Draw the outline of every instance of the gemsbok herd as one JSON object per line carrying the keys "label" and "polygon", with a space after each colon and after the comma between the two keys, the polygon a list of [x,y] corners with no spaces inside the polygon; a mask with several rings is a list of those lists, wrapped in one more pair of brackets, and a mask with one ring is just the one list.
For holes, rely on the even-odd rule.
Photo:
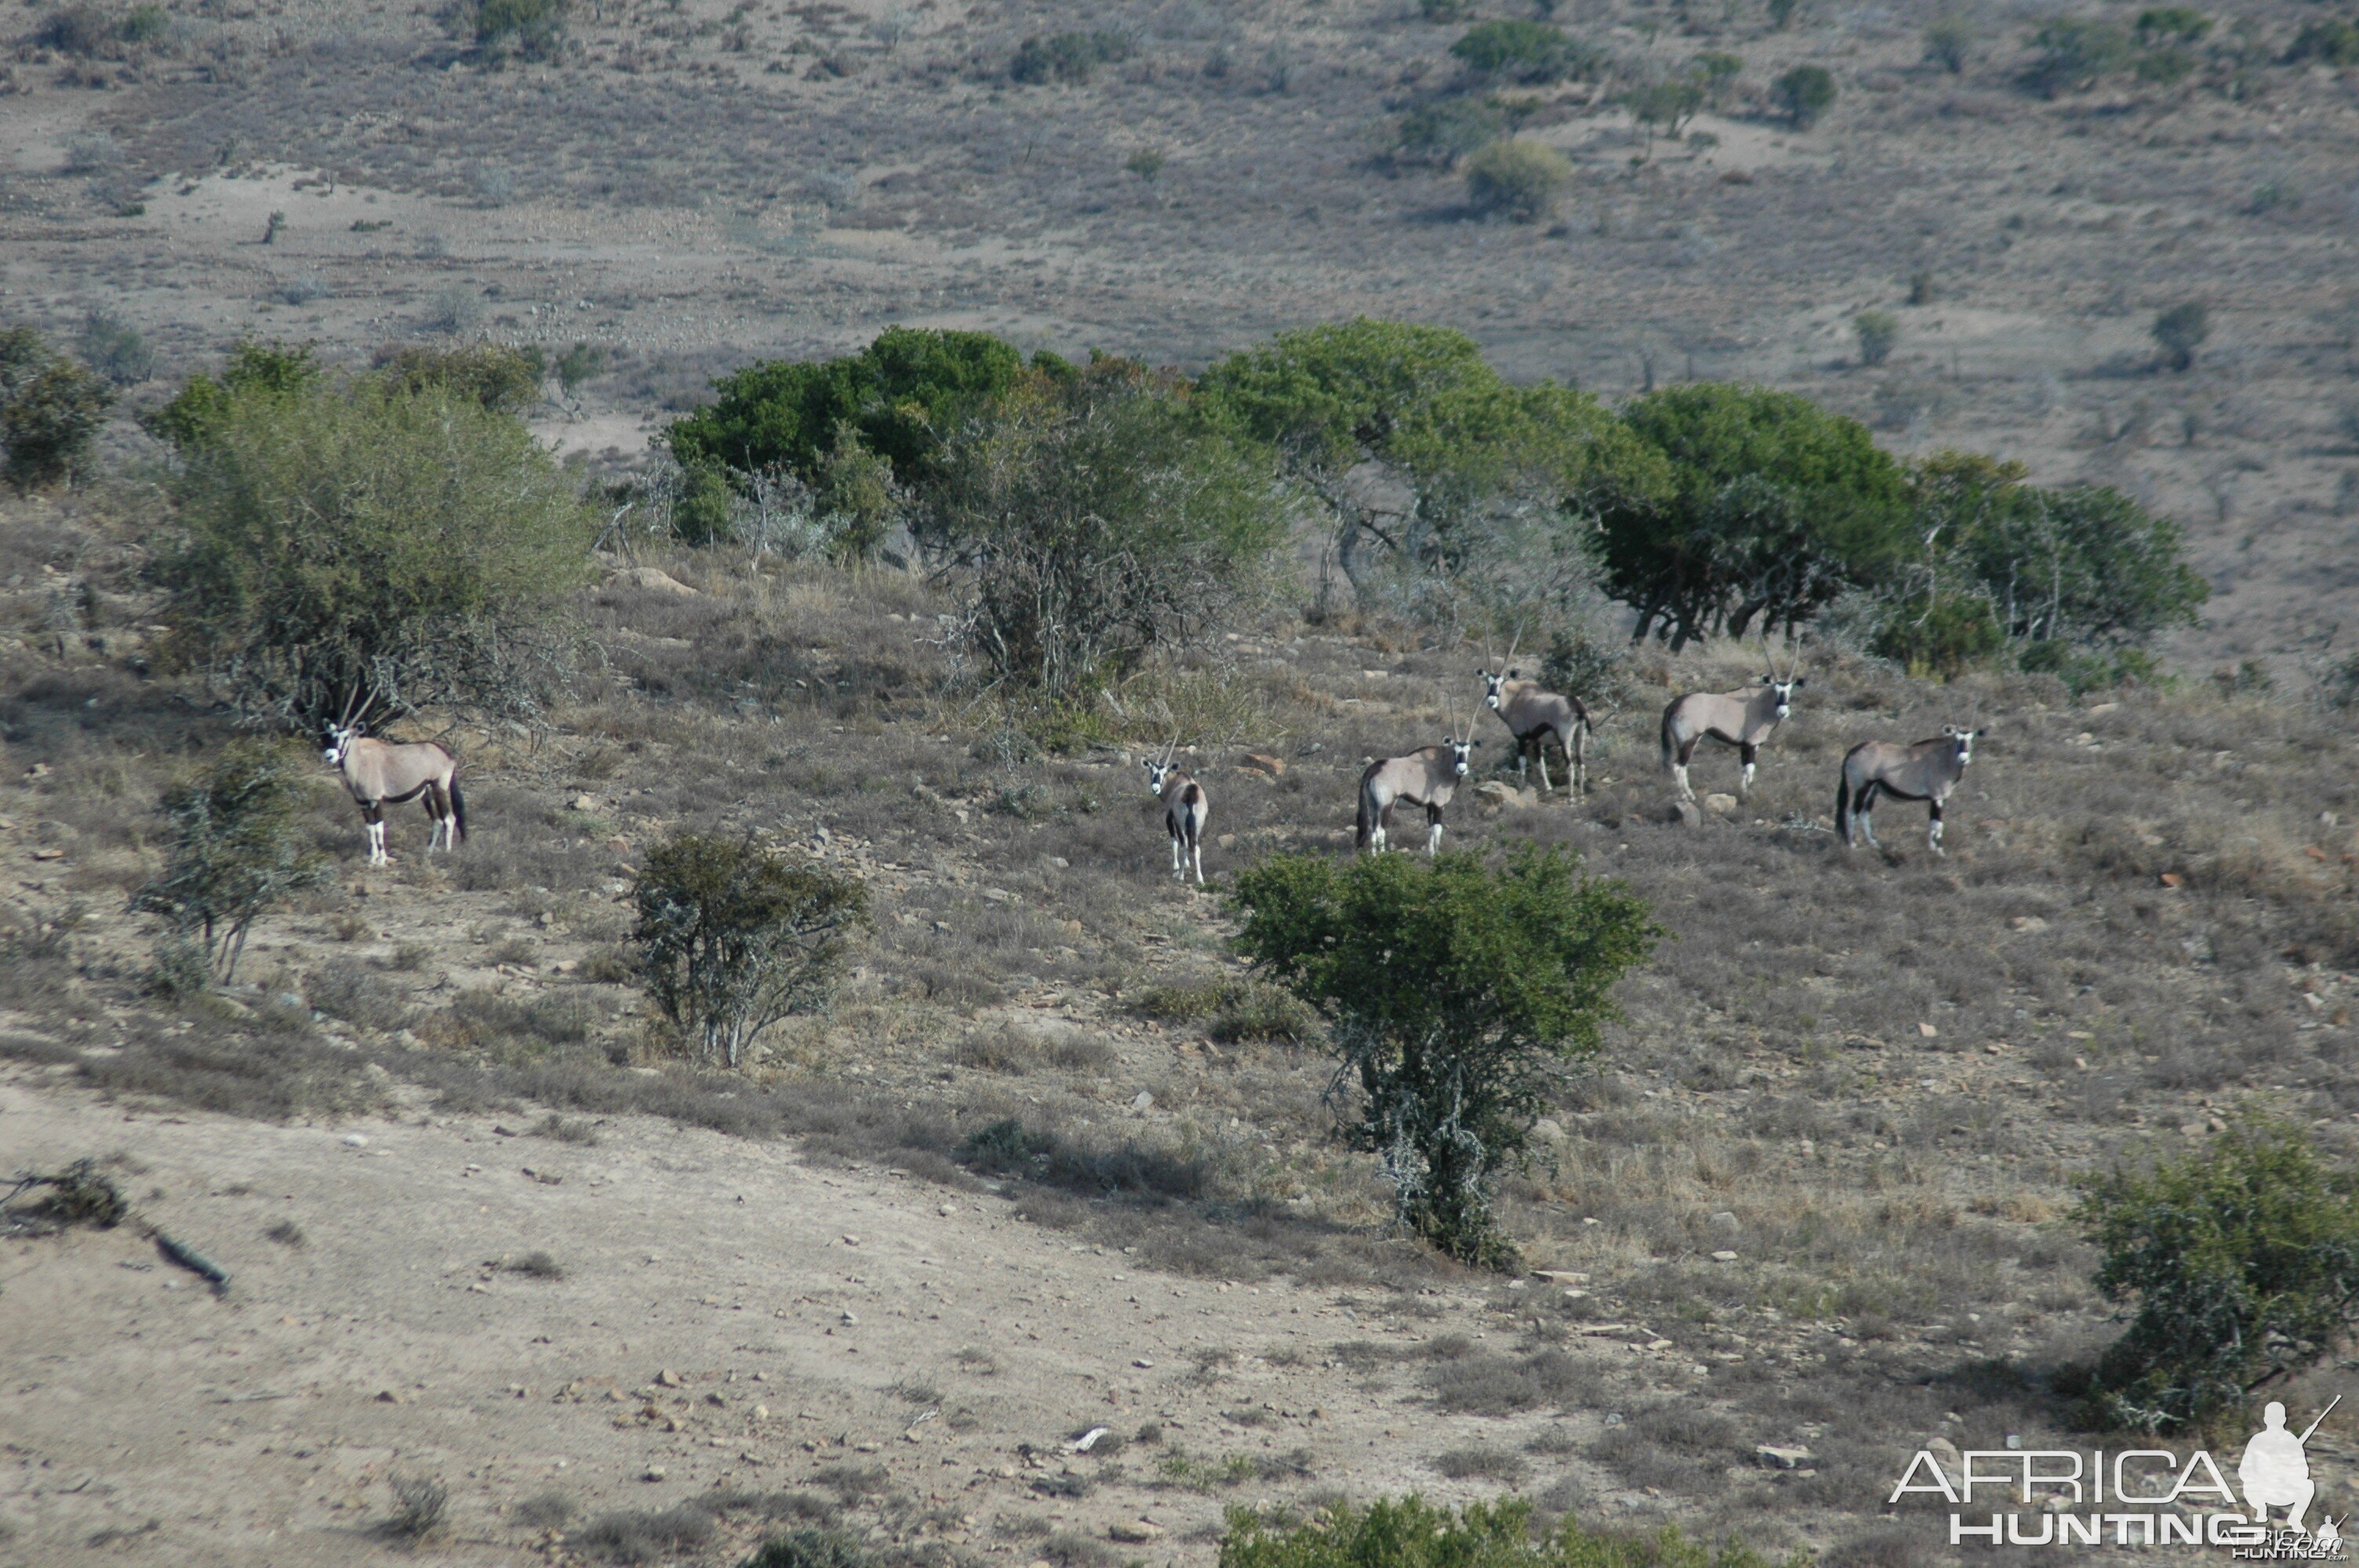
{"label": "gemsbok herd", "polygon": [[[426,852],[454,849],[467,835],[466,813],[453,754],[434,742],[391,743],[364,735],[363,717],[348,702],[346,714],[328,727],[324,758],[360,807],[366,828],[370,866],[387,864],[384,806],[422,797],[432,824]],[[1864,839],[1876,849],[1871,815],[1880,797],[1925,802],[1929,808],[1928,848],[1943,855],[1943,806],[1970,763],[1978,730],[1948,725],[1940,736],[1908,744],[1875,739],[1851,748],[1841,763],[1834,828],[1848,849]],[[1780,676],[1763,639],[1767,669],[1756,683],[1734,691],[1680,695],[1663,710],[1659,760],[1683,804],[1695,801],[1689,771],[1696,749],[1706,738],[1738,749],[1738,798],[1750,795],[1761,750],[1792,711],[1795,694],[1808,683],[1796,667]],[[1425,812],[1427,854],[1441,848],[1444,811],[1472,768],[1473,714],[1462,725],[1445,698],[1451,730],[1440,742],[1368,762],[1358,779],[1355,845],[1364,853],[1387,850],[1394,808],[1404,804]],[[1497,715],[1516,742],[1519,777],[1538,760],[1542,793],[1554,794],[1547,751],[1553,745],[1565,756],[1567,788],[1576,795],[1588,791],[1587,741],[1593,724],[1579,697],[1553,691],[1512,667],[1513,649],[1500,669],[1479,668],[1484,705]],[[1205,882],[1201,851],[1212,805],[1203,783],[1176,764],[1177,736],[1158,756],[1142,760],[1149,792],[1162,806],[1175,880]]]}

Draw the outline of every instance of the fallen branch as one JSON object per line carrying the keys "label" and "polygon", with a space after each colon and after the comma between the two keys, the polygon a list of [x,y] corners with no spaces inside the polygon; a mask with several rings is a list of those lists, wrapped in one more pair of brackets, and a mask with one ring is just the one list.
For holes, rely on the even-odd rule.
{"label": "fallen branch", "polygon": [[217,1294],[226,1292],[232,1276],[217,1263],[158,1227],[151,1226],[147,1229],[162,1253],[170,1260],[200,1275],[210,1282]]}

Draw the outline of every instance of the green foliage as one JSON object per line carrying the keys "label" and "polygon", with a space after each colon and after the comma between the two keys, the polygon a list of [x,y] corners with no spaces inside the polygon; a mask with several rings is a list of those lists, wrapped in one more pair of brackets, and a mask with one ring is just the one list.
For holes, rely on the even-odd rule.
{"label": "green foliage", "polygon": [[2353,654],[2327,665],[2319,678],[2319,699],[2329,710],[2341,712],[2359,708],[2359,654]]}
{"label": "green foliage", "polygon": [[1403,114],[1397,127],[1397,150],[1404,157],[1450,164],[1508,135],[1521,116],[1516,106],[1490,95],[1442,99]]}
{"label": "green foliage", "polygon": [[1833,77],[1824,68],[1805,64],[1789,69],[1774,81],[1771,94],[1779,107],[1799,128],[1808,129],[1835,103],[1838,93]]}
{"label": "green foliage", "polygon": [[685,1033],[694,1033],[705,1059],[720,1058],[734,1068],[761,1033],[788,1014],[822,1007],[845,963],[853,934],[873,927],[864,885],[855,879],[789,861],[752,841],[683,833],[651,849],[635,894],[637,922],[633,933],[649,994],[665,1017]]}
{"label": "green foliage", "polygon": [[76,3],[52,12],[32,31],[31,44],[80,59],[121,59],[129,50],[159,41],[168,29],[169,16],[158,4],[141,4],[124,13],[99,4]]}
{"label": "green foliage", "polygon": [[605,368],[606,355],[603,349],[584,341],[578,341],[557,359],[553,367],[565,395],[571,397],[581,385],[601,374]]}
{"label": "green foliage", "polygon": [[768,1539],[737,1568],[868,1568],[875,1560],[874,1554],[854,1537],[843,1531],[803,1529]]}
{"label": "green foliage", "polygon": [[664,438],[683,469],[711,461],[741,476],[771,467],[786,469],[808,483],[817,481],[822,461],[846,427],[857,432],[866,448],[888,460],[903,482],[918,481],[942,439],[965,417],[1013,386],[1024,372],[1022,356],[1006,342],[983,333],[890,327],[860,353],[823,362],[764,362],[716,381],[714,403],[671,424]]}
{"label": "green foliage", "polygon": [[[1358,1508],[1341,1503],[1302,1522],[1272,1522],[1247,1509],[1231,1510],[1218,1568],[1781,1568],[1776,1561],[1733,1539],[1717,1549],[1690,1540],[1673,1524],[1630,1536],[1593,1530],[1567,1517],[1552,1532],[1534,1534],[1530,1502],[1518,1498],[1467,1505],[1460,1513],[1430,1505],[1414,1496]],[[1781,1567],[1801,1568],[1805,1560],[1796,1556]]]}
{"label": "green foliage", "polygon": [[1118,32],[1102,31],[1067,31],[1026,38],[1011,59],[1007,72],[1013,81],[1029,85],[1054,81],[1070,84],[1086,83],[1100,65],[1118,63],[1131,57],[1135,48],[1128,37]]}
{"label": "green foliage", "polygon": [[1853,327],[1858,345],[1861,362],[1868,366],[1877,366],[1886,362],[1897,341],[1900,329],[1899,319],[1889,312],[1879,309],[1868,309],[1857,313],[1853,319]]}
{"label": "green foliage", "polygon": [[1905,596],[1891,605],[1870,645],[1871,651],[1902,665],[1912,676],[1953,678],[1968,667],[1992,656],[2005,644],[2006,635],[1989,598],[1970,590],[1941,590]]}
{"label": "green foliage", "polygon": [[1599,643],[1581,626],[1558,629],[1551,637],[1541,661],[1540,681],[1547,689],[1578,697],[1594,718],[1628,707],[1637,699],[1638,688],[1632,673],[1628,648]]}
{"label": "green foliage", "polygon": [[2107,1302],[2136,1308],[2128,1328],[2099,1358],[2091,1383],[2088,1412],[2104,1426],[2153,1431],[2202,1423],[2240,1410],[2251,1390],[2313,1365],[2339,1346],[2359,1320],[2359,1172],[2324,1157],[2303,1125],[2248,1114],[2199,1152],[2141,1172],[2119,1169],[2086,1181],[2073,1221],[2103,1256],[2093,1281]]}
{"label": "green foliage", "polygon": [[530,60],[553,58],[560,49],[570,10],[570,0],[472,0],[471,4],[463,3],[453,12],[455,29],[472,39],[478,48],[495,55],[512,52]]}
{"label": "green foliage", "polygon": [[340,389],[270,376],[246,380],[234,371],[196,409],[186,395],[173,406],[193,413],[172,491],[178,505],[174,534],[158,541],[158,574],[170,594],[165,613],[179,656],[208,672],[239,710],[310,730],[343,710],[356,691],[377,712],[457,702],[521,716],[533,712],[566,652],[559,607],[589,569],[587,518],[575,487],[519,422],[437,384],[417,391],[371,377]]}
{"label": "green foliage", "polygon": [[1167,155],[1158,147],[1141,147],[1133,151],[1125,161],[1125,168],[1145,181],[1151,183],[1159,176],[1168,160]]}
{"label": "green foliage", "polygon": [[1429,23],[1440,24],[1457,21],[1464,18],[1473,8],[1467,0],[1419,0],[1420,16]]}
{"label": "green foliage", "polygon": [[1701,81],[1683,75],[1636,87],[1625,93],[1621,101],[1637,123],[1676,139],[1686,122],[1703,106],[1706,90]]}
{"label": "green foliage", "polygon": [[439,387],[495,413],[521,414],[539,402],[544,364],[538,353],[521,351],[489,341],[446,349],[411,345],[382,351],[375,362],[388,384],[414,394]]}
{"label": "green foliage", "polygon": [[2150,7],[2140,13],[2134,24],[2139,41],[2149,46],[2169,43],[2193,44],[2201,41],[2210,34],[2213,24],[2210,18],[2191,6]]}
{"label": "green foliage", "polygon": [[2128,72],[2144,80],[2167,83],[2181,80],[2194,69],[2194,59],[2182,46],[2201,40],[2210,30],[2209,20],[2187,7],[2151,8],[2139,15],[2135,31],[2116,22],[2091,17],[2060,17],[2045,24],[2029,39],[2038,53],[2023,77],[2025,85],[2049,98],[2088,89],[2105,77]]}
{"label": "green foliage", "polygon": [[208,441],[220,429],[234,400],[250,404],[271,399],[294,399],[317,385],[322,376],[311,347],[246,339],[234,347],[220,377],[193,376],[170,401],[141,419],[145,429],[186,454]]}
{"label": "green foliage", "polygon": [[1707,51],[1697,56],[1689,68],[1689,74],[1702,89],[1707,102],[1715,104],[1721,103],[1742,72],[1744,62],[1741,57],[1725,51]]}
{"label": "green foliage", "polygon": [[64,355],[54,352],[37,330],[23,328],[0,330],[0,450],[5,450],[0,475],[20,491],[65,481],[78,470],[116,395],[107,381]]}
{"label": "green foliage", "polygon": [[743,503],[726,470],[715,461],[696,461],[681,465],[676,487],[670,494],[669,523],[674,538],[692,546],[709,546],[734,541]]}
{"label": "green foliage", "polygon": [[2162,351],[2170,369],[2182,373],[2191,368],[2198,351],[2210,333],[2208,308],[2200,302],[2185,302],[2158,313],[2149,331]]}
{"label": "green foliage", "polygon": [[1788,29],[1799,8],[1799,0],[1767,0],[1767,9],[1773,29],[1781,32]]}
{"label": "green foliage", "polygon": [[118,27],[118,35],[125,44],[135,47],[158,41],[163,38],[169,27],[168,14],[161,5],[142,4],[134,6],[124,17]]}
{"label": "green foliage", "polygon": [[1506,214],[1519,222],[1534,222],[1548,216],[1572,176],[1571,165],[1560,151],[1538,143],[1511,140],[1493,142],[1466,159],[1465,175],[1470,202],[1478,211]]}
{"label": "green foliage", "polygon": [[1476,24],[1451,47],[1450,53],[1469,70],[1494,77],[1506,77],[1530,84],[1545,84],[1593,76],[1603,63],[1602,54],[1593,48],[1569,38],[1560,29],[1542,23],[1517,19],[1496,19]]}
{"label": "green foliage", "polygon": [[1065,383],[1038,374],[966,425],[940,455],[913,527],[919,546],[964,589],[968,643],[999,679],[1052,698],[1126,672],[1147,650],[1192,644],[1240,595],[1250,590],[1285,534],[1290,501],[1266,454],[1194,417],[1178,386],[1124,362],[1105,360]]}
{"label": "green foliage", "polygon": [[201,968],[224,984],[233,979],[251,923],[291,894],[327,880],[326,863],[309,848],[301,819],[309,783],[300,754],[282,743],[248,739],[230,742],[206,774],[169,791],[161,805],[168,833],[164,871],[135,893],[131,908],[166,920],[165,941],[159,945],[158,978],[167,991],[186,992]]}
{"label": "green foliage", "polygon": [[869,560],[907,514],[907,493],[897,481],[890,461],[866,449],[855,429],[839,431],[833,449],[821,460],[814,503],[821,520],[828,553],[838,561],[854,563]]}
{"label": "green foliage", "polygon": [[2164,679],[2158,662],[2147,652],[2134,645],[2091,651],[2061,640],[2027,643],[2018,655],[2018,665],[2025,673],[2055,675],[2076,697],[2132,686],[2156,687]]}
{"label": "green foliage", "polygon": [[1521,1162],[1545,1095],[1563,1064],[1598,1051],[1604,1022],[1617,1015],[1608,993],[1622,975],[1647,958],[1662,931],[1623,883],[1580,878],[1570,852],[1527,845],[1493,863],[1473,853],[1366,856],[1342,863],[1325,856],[1275,856],[1239,872],[1231,903],[1243,921],[1234,944],[1241,956],[1327,1016],[1341,1085],[1356,1086],[1361,1104],[1344,1136],[1353,1147],[1379,1154],[1395,1186],[1400,1221],[1462,1262],[1504,1267],[1515,1254],[1493,1217],[1491,1191],[1497,1173]]}
{"label": "green foliage", "polygon": [[1925,60],[1953,75],[1962,73],[1976,36],[1971,24],[1962,16],[1950,15],[1939,17],[1926,27],[1923,37]]}
{"label": "green foliage", "polygon": [[1673,482],[1661,493],[1623,493],[1600,508],[1596,544],[1606,591],[1639,611],[1638,637],[1657,628],[1678,647],[1708,632],[1725,629],[1735,634],[1809,619],[1847,588],[1874,584],[1909,546],[1908,498],[1902,471],[1857,422],[1827,412],[1800,395],[1733,384],[1696,384],[1647,394],[1625,407],[1625,422],[1667,460]]}
{"label": "green foliage", "polygon": [[2337,18],[2322,18],[2304,22],[2286,57],[2288,62],[2315,61],[2338,68],[2359,65],[2359,24]]}
{"label": "green foliage", "polygon": [[155,369],[155,354],[143,337],[130,323],[108,310],[95,308],[87,313],[75,346],[83,362],[116,386],[133,386],[148,380]]}

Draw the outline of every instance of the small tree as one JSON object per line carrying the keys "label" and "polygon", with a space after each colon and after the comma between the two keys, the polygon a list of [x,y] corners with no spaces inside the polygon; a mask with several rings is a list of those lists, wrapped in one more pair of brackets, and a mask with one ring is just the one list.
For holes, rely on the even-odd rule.
{"label": "small tree", "polygon": [[1477,24],[1452,45],[1450,53],[1470,70],[1487,76],[1510,78],[1533,85],[1591,76],[1602,62],[1598,50],[1570,38],[1560,29],[1543,23],[1516,19],[1495,19]]}
{"label": "small tree", "polygon": [[1232,902],[1244,919],[1234,945],[1244,957],[1326,1015],[1338,1065],[1330,1103],[1357,1095],[1356,1115],[1341,1127],[1350,1146],[1379,1154],[1394,1184],[1400,1222],[1456,1259],[1502,1268],[1516,1257],[1492,1213],[1495,1175],[1523,1160],[1533,1123],[1562,1066],[1600,1049],[1603,1022],[1618,1015],[1608,992],[1620,977],[1647,957],[1662,932],[1624,883],[1580,878],[1570,852],[1528,845],[1494,863],[1473,853],[1369,856],[1343,863],[1321,856],[1275,856],[1239,872]]}
{"label": "small tree", "polygon": [[175,530],[159,543],[158,574],[171,594],[166,611],[179,655],[210,673],[242,712],[311,730],[359,697],[386,711],[454,701],[520,716],[537,712],[568,651],[560,601],[589,572],[589,519],[574,484],[517,420],[438,384],[418,391],[368,377],[342,389],[303,384],[290,393],[265,382],[192,387],[164,412],[190,433],[179,448]]}
{"label": "small tree", "polygon": [[1798,128],[1809,129],[1837,99],[1837,88],[1832,75],[1822,67],[1803,65],[1792,68],[1776,79],[1772,90],[1776,102]]}
{"label": "small tree", "polygon": [[300,755],[281,743],[250,739],[232,742],[204,776],[172,790],[161,804],[169,832],[164,871],[136,892],[132,909],[162,916],[168,926],[159,952],[159,969],[168,975],[182,965],[173,948],[200,953],[207,970],[222,984],[233,980],[252,922],[291,894],[326,880],[326,862],[308,847],[299,816],[308,781]]}
{"label": "small tree", "polygon": [[155,353],[136,329],[120,317],[100,308],[88,310],[75,345],[85,364],[117,386],[134,386],[147,380],[155,369]]}
{"label": "small tree", "polygon": [[2090,1381],[2091,1414],[2104,1425],[2147,1430],[2201,1423],[2236,1410],[2252,1391],[2319,1362],[2359,1324],[2359,1171],[2325,1160],[2303,1126],[2249,1115],[2213,1139],[2203,1152],[2138,1173],[2118,1169],[2087,1182],[2074,1217],[2079,1229],[2103,1254],[2094,1283],[2108,1301],[2136,1307],[2127,1330],[2102,1355]]}
{"label": "small tree", "polygon": [[27,490],[65,480],[79,467],[116,395],[106,380],[51,350],[38,333],[29,329],[0,330],[0,449],[6,454],[0,471],[16,489]]}
{"label": "small tree", "polygon": [[2199,347],[2208,339],[2210,329],[2208,308],[2201,302],[2186,302],[2158,313],[2149,331],[2162,351],[2166,362],[2172,371],[2183,373],[2192,368]]}
{"label": "small tree", "polygon": [[1532,222],[1548,216],[1572,177],[1571,165],[1560,151],[1538,143],[1508,140],[1484,146],[1466,161],[1465,176],[1470,201],[1479,211],[1505,213],[1519,222]]}
{"label": "small tree", "polygon": [[446,349],[412,345],[380,350],[375,364],[388,384],[414,394],[439,386],[492,411],[520,415],[538,402],[546,366],[539,351],[519,351],[489,341]]}
{"label": "small tree", "polygon": [[[1799,1552],[1779,1560],[1733,1537],[1718,1546],[1689,1537],[1674,1524],[1627,1534],[1586,1527],[1570,1514],[1549,1530],[1538,1526],[1529,1499],[1512,1498],[1467,1504],[1460,1512],[1431,1505],[1413,1495],[1361,1506],[1338,1501],[1316,1516],[1298,1519],[1291,1512],[1274,1518],[1253,1510],[1234,1510],[1220,1549],[1217,1568],[1804,1568],[1811,1559]],[[762,1561],[742,1568],[802,1568]]]}
{"label": "small tree", "polygon": [[1853,322],[1862,364],[1869,366],[1881,365],[1887,360],[1899,334],[1900,321],[1892,313],[1879,309],[1867,309],[1855,314]]}
{"label": "small tree", "polygon": [[687,834],[669,839],[653,849],[637,883],[636,942],[649,993],[667,1019],[696,1040],[703,1058],[739,1066],[749,1045],[768,1027],[790,1014],[823,1006],[844,965],[853,935],[873,926],[865,889],[857,880],[789,860],[749,840]]}

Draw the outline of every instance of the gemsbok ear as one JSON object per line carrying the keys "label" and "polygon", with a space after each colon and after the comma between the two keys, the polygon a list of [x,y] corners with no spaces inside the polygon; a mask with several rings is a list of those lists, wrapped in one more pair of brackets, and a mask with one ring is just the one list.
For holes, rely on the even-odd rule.
{"label": "gemsbok ear", "polygon": [[1794,688],[1799,689],[1806,686],[1809,676],[1797,676],[1792,683]]}
{"label": "gemsbok ear", "polygon": [[1506,672],[1508,679],[1520,679],[1520,673],[1519,669],[1511,669]]}

